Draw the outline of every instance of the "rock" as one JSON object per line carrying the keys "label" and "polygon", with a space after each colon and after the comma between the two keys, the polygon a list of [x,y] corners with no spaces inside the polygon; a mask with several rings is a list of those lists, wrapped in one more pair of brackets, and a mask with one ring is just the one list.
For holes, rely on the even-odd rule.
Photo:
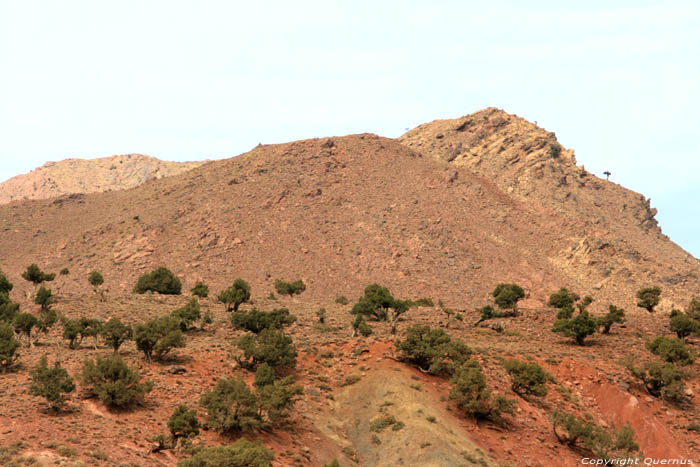
{"label": "rock", "polygon": [[183,374],[187,372],[187,368],[180,366],[170,366],[167,371],[171,374]]}

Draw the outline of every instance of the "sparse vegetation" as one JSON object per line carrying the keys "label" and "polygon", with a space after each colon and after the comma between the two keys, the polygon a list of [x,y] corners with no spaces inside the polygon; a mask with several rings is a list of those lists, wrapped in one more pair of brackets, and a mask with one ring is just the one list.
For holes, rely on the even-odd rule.
{"label": "sparse vegetation", "polygon": [[226,305],[226,312],[237,312],[240,305],[249,301],[251,296],[251,287],[247,282],[240,278],[235,280],[233,284],[218,295],[218,300]]}
{"label": "sparse vegetation", "polygon": [[244,438],[240,438],[236,442],[229,446],[222,446],[206,447],[201,449],[191,458],[178,462],[178,467],[218,467],[222,466],[231,467],[270,467],[273,459],[274,461],[274,454],[265,448],[263,444],[258,441],[252,442]]}
{"label": "sparse vegetation", "polygon": [[647,347],[651,352],[660,357],[664,362],[675,363],[683,365],[691,365],[695,360],[696,356],[689,351],[684,341],[677,338],[658,337],[652,341],[647,343]]}
{"label": "sparse vegetation", "polygon": [[625,315],[624,310],[617,307],[611,304],[609,305],[609,309],[608,313],[599,319],[599,325],[602,329],[602,334],[608,334],[613,324],[617,323],[621,324],[625,322]]}
{"label": "sparse vegetation", "polygon": [[316,313],[316,315],[318,319],[319,324],[324,324],[327,316],[327,313],[325,308],[320,308]]}
{"label": "sparse vegetation", "polygon": [[443,331],[439,329],[432,329],[428,326],[418,325],[409,326],[404,341],[398,340],[394,343],[405,359],[427,372],[434,375],[442,374],[451,375],[461,365],[468,360],[472,353],[471,349],[461,341],[452,339]]}
{"label": "sparse vegetation", "polygon": [[150,291],[166,295],[180,295],[182,286],[180,279],[175,276],[171,271],[164,267],[160,267],[149,273],[142,275],[135,286],[133,291],[138,294],[142,294]]}
{"label": "sparse vegetation", "polygon": [[196,298],[192,298],[186,305],[173,311],[171,316],[178,324],[181,331],[186,332],[191,329],[194,322],[201,319],[201,311],[199,302]]}
{"label": "sparse vegetation", "polygon": [[169,352],[175,348],[180,348],[185,346],[185,340],[180,328],[180,324],[176,319],[171,316],[161,316],[145,323],[139,324],[134,327],[133,338],[136,344],[138,350],[142,352],[147,360],[155,359],[160,360],[164,359]]}
{"label": "sparse vegetation", "polygon": [[53,367],[49,369],[46,355],[44,355],[37,366],[30,372],[31,381],[29,394],[36,396],[40,396],[45,398],[53,411],[59,411],[65,402],[65,395],[75,390],[75,385],[72,378],[65,369],[61,367],[57,360]]}
{"label": "sparse vegetation", "polygon": [[453,385],[449,396],[450,400],[454,400],[460,408],[464,410],[468,415],[478,419],[489,419],[496,422],[501,422],[503,414],[513,414],[515,410],[514,401],[499,395],[493,396],[488,388],[480,364],[474,360],[468,360],[456,370],[450,381]]}
{"label": "sparse vegetation", "polygon": [[639,450],[639,446],[634,442],[634,432],[628,424],[614,434],[614,438],[603,428],[592,421],[577,417],[573,414],[557,410],[550,417],[555,435],[560,442],[571,448],[580,447],[604,459],[615,453],[629,454]]}
{"label": "sparse vegetation", "polygon": [[234,328],[238,329],[247,330],[252,332],[258,334],[265,329],[280,329],[291,325],[296,321],[296,317],[290,314],[288,308],[275,309],[269,312],[259,311],[255,309],[233,313],[231,317],[231,322]]}
{"label": "sparse vegetation", "polygon": [[650,312],[654,312],[654,309],[658,304],[660,300],[661,289],[657,286],[652,287],[648,287],[640,289],[637,293],[636,296],[638,300],[637,306],[645,309]]}
{"label": "sparse vegetation", "polygon": [[557,143],[550,143],[549,148],[549,154],[551,158],[559,158],[561,154],[562,149],[560,145]]}
{"label": "sparse vegetation", "polygon": [[353,330],[353,338],[358,332],[362,337],[367,337],[373,333],[371,326],[366,322],[362,314],[357,314],[354,319],[352,324]]}
{"label": "sparse vegetation", "polygon": [[127,365],[118,354],[114,354],[105,358],[97,358],[96,361],[86,360],[83,366],[81,377],[81,383],[91,394],[95,396],[105,405],[112,408],[128,408],[141,401],[144,395],[152,390],[152,382],[141,382],[141,377]]}
{"label": "sparse vegetation", "polygon": [[304,282],[300,279],[292,282],[287,282],[277,279],[274,284],[276,292],[281,295],[287,295],[291,296],[300,294],[306,290],[306,286]]}
{"label": "sparse vegetation", "polygon": [[196,297],[201,298],[206,298],[208,297],[209,289],[208,285],[207,285],[200,281],[196,283],[194,287],[191,290],[191,294]]}
{"label": "sparse vegetation", "polygon": [[335,303],[343,305],[347,305],[349,302],[349,300],[344,296],[339,296],[335,298]]}
{"label": "sparse vegetation", "polygon": [[547,393],[547,383],[553,381],[553,377],[538,364],[534,362],[525,362],[511,359],[506,361],[504,366],[510,377],[512,382],[511,387],[514,392],[521,395],[530,395],[540,397],[544,397]]}

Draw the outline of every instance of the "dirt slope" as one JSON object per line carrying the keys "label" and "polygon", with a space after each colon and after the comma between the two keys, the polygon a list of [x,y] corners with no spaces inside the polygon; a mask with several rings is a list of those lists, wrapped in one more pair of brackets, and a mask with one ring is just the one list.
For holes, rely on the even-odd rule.
{"label": "dirt slope", "polygon": [[57,162],[49,162],[27,174],[16,176],[0,184],[0,205],[16,200],[43,199],[55,197],[66,194],[102,192],[132,188],[152,179],[165,177],[181,173],[203,164],[205,162],[187,162],[183,163],[164,161],[146,155],[136,154],[127,154],[95,159],[68,159]]}

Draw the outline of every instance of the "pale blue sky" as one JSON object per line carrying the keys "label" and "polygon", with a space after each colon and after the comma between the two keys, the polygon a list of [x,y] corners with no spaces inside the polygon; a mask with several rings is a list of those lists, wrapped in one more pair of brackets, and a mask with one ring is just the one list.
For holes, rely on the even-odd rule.
{"label": "pale blue sky", "polygon": [[696,116],[700,105],[700,5],[699,1],[575,2],[361,1],[336,2],[130,1],[59,1],[0,0],[0,180],[31,170],[49,160],[140,152],[171,161],[232,157],[258,144],[367,131],[395,138],[407,128],[435,119],[458,117],[488,106],[500,107],[556,132],[561,144],[575,149],[579,162],[596,175],[610,169],[614,181],[650,196],[665,234],[700,258],[700,138]]}

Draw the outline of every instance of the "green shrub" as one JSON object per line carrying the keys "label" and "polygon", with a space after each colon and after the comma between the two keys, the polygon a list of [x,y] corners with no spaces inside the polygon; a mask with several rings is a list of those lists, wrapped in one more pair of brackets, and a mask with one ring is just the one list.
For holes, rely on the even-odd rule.
{"label": "green shrub", "polygon": [[562,148],[558,143],[550,143],[549,148],[549,154],[551,158],[559,158],[561,154]]}
{"label": "green shrub", "polygon": [[138,350],[142,352],[147,360],[154,358],[161,361],[169,352],[175,348],[180,348],[185,346],[185,341],[178,321],[170,316],[161,316],[145,323],[136,325],[134,329],[133,336],[135,342]]}
{"label": "green shrub", "polygon": [[281,295],[287,295],[291,296],[300,294],[306,290],[306,286],[304,282],[300,279],[292,282],[287,282],[277,279],[274,285],[277,293]]}
{"label": "green shrub", "polygon": [[383,414],[370,422],[370,428],[369,428],[371,432],[380,432],[388,427],[398,422],[392,415],[387,414]]}
{"label": "green shrub", "polygon": [[141,294],[151,291],[156,292],[160,294],[177,295],[181,294],[181,289],[182,285],[180,279],[175,276],[171,271],[164,267],[160,267],[155,270],[140,277],[134,288],[134,293]]}
{"label": "green shrub", "polygon": [[182,438],[188,438],[193,437],[199,434],[200,425],[195,409],[190,410],[186,404],[180,404],[174,411],[168,420],[167,425],[170,431],[172,438],[176,441]]}
{"label": "green shrub", "polygon": [[259,410],[258,398],[241,378],[228,378],[219,380],[213,390],[203,393],[199,404],[207,410],[207,425],[219,433],[235,433],[257,429],[262,426],[262,418]]}
{"label": "green shrub", "polygon": [[101,273],[97,271],[92,271],[88,277],[88,282],[93,288],[94,293],[99,297],[101,301],[104,301],[104,292],[99,287],[104,283],[104,279]]}
{"label": "green shrub", "polygon": [[645,309],[650,312],[655,312],[654,307],[659,304],[660,299],[661,289],[657,286],[652,287],[648,287],[640,289],[637,293],[636,296],[638,300],[637,306]]}
{"label": "green shrub", "polygon": [[553,332],[560,333],[568,337],[572,337],[578,345],[584,345],[585,338],[595,333],[598,328],[598,321],[594,318],[590,317],[587,311],[584,310],[578,314],[574,319],[561,319],[556,321],[552,330]]}
{"label": "green shrub", "polygon": [[58,320],[58,316],[55,310],[51,309],[42,309],[39,313],[38,323],[38,327],[42,332],[47,333],[53,326]]}
{"label": "green shrub", "polygon": [[272,367],[295,367],[296,363],[297,351],[293,343],[292,338],[286,335],[282,330],[272,329],[264,329],[257,335],[249,334],[245,335],[238,339],[236,344],[243,352],[243,356],[235,357],[241,366],[256,367],[260,364],[266,363]]}
{"label": "green shrub", "polygon": [[191,458],[178,462],[178,467],[270,467],[273,459],[274,461],[274,454],[265,448],[263,444],[259,442],[251,442],[243,438],[241,438],[229,446],[223,446],[207,447],[200,450]]}
{"label": "green shrub", "polygon": [[114,350],[117,353],[121,345],[125,342],[132,339],[133,335],[133,332],[131,327],[124,324],[117,318],[112,318],[105,323],[101,330],[101,334],[106,344]]}
{"label": "green shrub", "polygon": [[49,310],[51,306],[54,302],[52,295],[51,290],[46,288],[42,286],[38,290],[36,294],[34,299],[34,303],[40,305],[43,311]]}
{"label": "green shrub", "polygon": [[47,359],[45,354],[41,359],[37,367],[30,371],[31,382],[29,394],[44,397],[50,405],[52,410],[57,411],[61,408],[65,401],[65,395],[75,390],[75,385],[72,378],[65,369],[61,367],[58,360],[52,368],[48,368]]}
{"label": "green shrub", "polygon": [[599,326],[603,328],[602,333],[604,334],[608,334],[611,328],[614,323],[620,323],[620,324],[625,322],[625,317],[624,310],[617,307],[611,304],[609,305],[609,309],[608,313],[599,319]]}
{"label": "green shrub", "polygon": [[476,310],[480,314],[480,318],[474,323],[474,327],[478,325],[482,322],[488,320],[498,318],[508,317],[512,316],[512,312],[499,312],[495,311],[491,305],[488,305]]}
{"label": "green shrub", "polygon": [[25,335],[27,340],[27,344],[31,346],[31,334],[33,329],[38,326],[39,322],[37,318],[33,315],[29,313],[19,313],[14,317],[13,321],[13,325],[15,332],[21,335]]}
{"label": "green shrub", "polygon": [[700,335],[700,321],[690,318],[688,315],[677,310],[673,310],[670,317],[669,325],[669,329],[676,334],[679,339],[684,339],[691,335]]}
{"label": "green shrub", "polygon": [[144,395],[152,390],[152,382],[141,382],[141,378],[136,372],[129,368],[118,354],[114,354],[105,358],[97,358],[96,361],[88,360],[84,362],[81,378],[81,383],[93,395],[98,397],[100,401],[109,407],[116,408],[128,408],[141,401]]}
{"label": "green shrub", "polygon": [[651,352],[660,357],[664,361],[672,363],[677,363],[683,365],[691,365],[695,360],[695,355],[691,355],[690,351],[688,350],[684,341],[680,339],[676,338],[657,337],[654,341],[647,343],[647,347]]}
{"label": "green shrub", "polygon": [[509,309],[515,312],[517,311],[517,302],[526,296],[523,288],[515,284],[502,284],[497,284],[497,286],[492,293],[492,295],[497,306],[502,309]]}
{"label": "green shrub", "polygon": [[512,384],[511,387],[514,392],[521,395],[531,395],[539,397],[544,397],[547,393],[547,383],[553,381],[553,377],[538,364],[534,362],[526,362],[510,359],[505,362],[504,366],[511,379]]}
{"label": "green shrub", "polygon": [[247,330],[252,332],[258,334],[265,329],[281,329],[292,324],[296,321],[296,317],[290,314],[287,308],[280,308],[269,312],[259,311],[256,308],[249,311],[244,311],[232,314],[231,319],[232,325],[237,329]]}
{"label": "green shrub", "polygon": [[191,294],[194,296],[201,298],[206,298],[208,297],[209,289],[208,285],[207,285],[200,281],[196,283],[194,287],[191,290]]}
{"label": "green shrub", "polygon": [[565,306],[565,307],[558,309],[556,316],[557,320],[567,320],[572,318],[573,316],[574,311],[573,307],[569,306]]}
{"label": "green shrub", "polygon": [[335,303],[343,305],[347,305],[349,302],[349,300],[344,296],[339,296],[335,298]]}
{"label": "green shrub", "polygon": [[397,340],[395,344],[398,351],[410,362],[431,374],[450,374],[470,357],[472,352],[470,348],[460,340],[453,340],[443,331],[439,329],[432,329],[428,326],[415,324],[407,329],[406,337],[404,341]]}
{"label": "green shrub", "polygon": [[577,293],[570,292],[565,288],[560,288],[560,290],[551,294],[547,305],[558,309],[568,308],[567,307],[573,308],[574,303],[580,299],[580,297]]}
{"label": "green shrub", "polygon": [[362,337],[367,337],[373,333],[371,326],[366,322],[362,314],[357,314],[352,324],[353,330],[353,338],[358,332]]}
{"label": "green shrub", "polygon": [[44,282],[52,281],[56,278],[54,273],[45,273],[41,271],[39,267],[35,264],[31,264],[21,275],[21,277],[28,281],[33,283],[36,286]]}
{"label": "green shrub", "polygon": [[658,397],[671,402],[681,403],[686,400],[684,380],[688,378],[689,374],[671,363],[651,362],[645,364],[640,368],[629,366],[632,375],[642,381],[648,393],[653,396]]}
{"label": "green shrub", "polygon": [[13,285],[7,278],[4,273],[0,270],[0,294],[8,294],[9,296],[9,292],[13,289]]}
{"label": "green shrub", "polygon": [[353,307],[350,312],[355,315],[362,315],[365,317],[381,321],[388,321],[391,326],[391,333],[395,333],[399,317],[409,309],[411,302],[402,300],[398,300],[393,297],[387,288],[376,284],[371,284],[365,288],[364,294]]}
{"label": "green shrub", "polygon": [[20,343],[14,338],[14,329],[8,324],[0,321],[0,372],[4,373],[15,361],[17,358],[16,350],[20,347]]}
{"label": "green shrub", "polygon": [[688,307],[686,309],[686,314],[688,317],[697,321],[700,321],[700,297],[694,297],[689,303]]}
{"label": "green shrub", "polygon": [[18,314],[20,306],[19,304],[12,302],[7,292],[0,292],[0,321],[8,323],[12,323],[16,315]]}
{"label": "green shrub", "polygon": [[560,443],[572,447],[579,445],[598,456],[604,457],[612,443],[610,436],[604,429],[591,421],[585,420],[569,413],[557,410],[550,417],[554,430],[556,436]]}
{"label": "green shrub", "polygon": [[195,322],[201,318],[201,311],[199,302],[196,298],[192,298],[186,305],[173,311],[171,314],[172,318],[177,321],[181,331],[185,332],[189,330]]}
{"label": "green shrub", "polygon": [[80,346],[80,344],[85,337],[93,337],[95,340],[95,349],[97,346],[97,337],[101,334],[103,325],[102,320],[91,318],[82,317],[78,319],[63,319],[63,338],[69,340],[69,348],[74,349]]}
{"label": "green shrub", "polygon": [[257,371],[256,373],[256,382],[257,392],[260,410],[269,422],[277,422],[289,416],[289,412],[296,402],[296,396],[302,394],[302,387],[295,384],[293,376],[288,376],[267,384],[262,384],[266,380],[257,378]]}
{"label": "green shrub", "polygon": [[239,307],[243,303],[248,302],[251,296],[251,288],[249,284],[242,279],[236,279],[232,285],[220,293],[218,297],[218,300],[225,304],[227,312],[237,312]]}
{"label": "green shrub", "polygon": [[456,370],[450,381],[453,385],[449,395],[450,400],[454,400],[460,408],[464,410],[468,415],[478,419],[483,418],[489,419],[500,422],[504,413],[511,414],[515,412],[515,402],[502,396],[492,396],[490,391],[487,387],[485,378],[479,363],[473,360],[468,360]]}

